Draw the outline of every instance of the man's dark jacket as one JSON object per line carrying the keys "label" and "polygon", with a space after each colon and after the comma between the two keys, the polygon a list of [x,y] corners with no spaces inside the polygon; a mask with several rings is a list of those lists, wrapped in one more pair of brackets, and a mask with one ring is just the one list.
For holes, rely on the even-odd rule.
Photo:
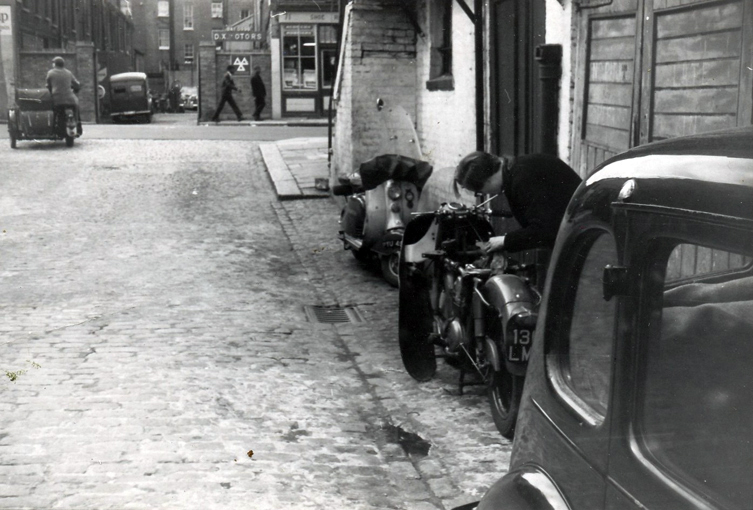
{"label": "man's dark jacket", "polygon": [[582,180],[566,163],[554,156],[543,154],[533,154],[516,157],[510,166],[503,170],[503,191],[509,203],[512,213],[522,228],[508,233],[505,237],[504,250],[512,252],[535,248],[552,248],[562,219],[570,199]]}
{"label": "man's dark jacket", "polygon": [[254,74],[251,79],[252,93],[253,96],[258,99],[264,99],[266,95],[266,89],[262,79],[259,74]]}
{"label": "man's dark jacket", "polygon": [[221,85],[221,90],[222,96],[227,97],[232,97],[232,92],[237,90],[233,77],[232,73],[228,71],[225,73],[223,81]]}

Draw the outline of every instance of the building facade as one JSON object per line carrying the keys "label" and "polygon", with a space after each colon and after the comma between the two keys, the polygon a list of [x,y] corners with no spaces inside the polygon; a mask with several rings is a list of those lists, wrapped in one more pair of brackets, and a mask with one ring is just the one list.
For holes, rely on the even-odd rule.
{"label": "building facade", "polygon": [[[144,71],[149,76],[151,88],[157,93],[165,92],[174,84],[190,87],[197,87],[199,82],[199,72],[198,57],[200,43],[213,41],[213,31],[221,31],[243,20],[255,28],[262,26],[261,18],[266,11],[263,2],[251,0],[142,0],[132,5],[133,17],[137,20],[135,37],[141,42],[144,55]],[[222,43],[217,44],[222,50]]]}
{"label": "building facade", "polygon": [[439,201],[450,200],[451,170],[465,154],[478,149],[512,156],[534,152],[555,153],[585,177],[605,159],[628,148],[659,139],[753,123],[753,0],[404,0],[352,0],[343,15],[343,56],[336,81],[334,99],[337,109],[334,143],[333,176],[350,172],[372,153],[382,138],[374,135],[376,98],[383,98],[386,106],[399,106],[411,116],[425,158],[436,170],[428,190]]}
{"label": "building facade", "polygon": [[337,65],[339,2],[330,0],[316,2],[296,0],[273,0],[271,4],[269,36],[270,40],[273,110],[277,117],[303,116],[320,117],[328,114]]}
{"label": "building facade", "polygon": [[44,78],[54,56],[61,55],[82,84],[79,96],[82,118],[87,121],[99,120],[101,107],[98,95],[98,83],[111,73],[133,71],[139,59],[138,53],[134,47],[134,26],[129,2],[124,0],[3,0],[0,4],[0,38],[2,61],[0,76],[4,86],[0,88],[0,118],[6,119],[7,108],[14,100],[16,87],[44,87]]}

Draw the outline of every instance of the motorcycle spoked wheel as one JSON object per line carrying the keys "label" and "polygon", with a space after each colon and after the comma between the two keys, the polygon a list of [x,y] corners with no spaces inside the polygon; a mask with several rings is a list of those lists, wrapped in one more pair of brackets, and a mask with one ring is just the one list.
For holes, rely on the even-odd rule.
{"label": "motorcycle spoked wheel", "polygon": [[430,339],[433,328],[433,317],[430,300],[430,279],[422,272],[409,275],[405,264],[399,264],[400,287],[399,298],[399,344],[402,361],[405,368],[411,377],[420,382],[428,381],[434,376],[437,367],[434,344]]}
{"label": "motorcycle spoked wheel", "polygon": [[[512,374],[504,367],[504,359],[502,359],[500,370],[496,372],[490,363],[486,363],[486,375],[488,383],[487,392],[493,418],[495,425],[502,436],[508,439],[513,439],[524,383],[524,377]],[[499,319],[495,319],[491,331],[501,331],[501,325]]]}
{"label": "motorcycle spoked wheel", "polygon": [[502,436],[508,439],[512,439],[514,435],[518,412],[521,400],[524,381],[523,377],[510,374],[504,367],[499,371],[491,371],[490,384],[488,388],[488,396],[495,425]]}

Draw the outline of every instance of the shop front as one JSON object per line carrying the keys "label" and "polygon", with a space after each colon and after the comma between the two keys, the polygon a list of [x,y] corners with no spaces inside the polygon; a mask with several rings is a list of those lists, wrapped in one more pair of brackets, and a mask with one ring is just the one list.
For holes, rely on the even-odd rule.
{"label": "shop front", "polygon": [[273,77],[273,88],[280,91],[272,96],[280,99],[279,111],[282,117],[318,117],[327,115],[334,82],[337,62],[337,13],[311,13],[296,12],[279,15],[279,40],[272,39],[272,57]]}

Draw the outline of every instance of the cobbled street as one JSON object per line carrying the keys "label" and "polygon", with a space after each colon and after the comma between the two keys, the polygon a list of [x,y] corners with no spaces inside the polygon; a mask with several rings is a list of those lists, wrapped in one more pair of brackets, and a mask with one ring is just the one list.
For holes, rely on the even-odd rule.
{"label": "cobbled street", "polygon": [[[108,140],[83,138],[70,150],[62,144],[25,144],[15,151],[3,147],[0,204],[0,470],[0,509],[346,509],[447,509],[476,500],[508,469],[510,443],[495,431],[484,392],[478,387],[457,395],[457,372],[442,364],[434,381],[418,384],[403,371],[397,344],[397,291],[386,284],[376,269],[360,265],[337,241],[339,209],[328,199],[279,202],[275,197],[256,142],[211,140]],[[364,322],[325,324],[310,321],[303,306],[356,306]]]}

